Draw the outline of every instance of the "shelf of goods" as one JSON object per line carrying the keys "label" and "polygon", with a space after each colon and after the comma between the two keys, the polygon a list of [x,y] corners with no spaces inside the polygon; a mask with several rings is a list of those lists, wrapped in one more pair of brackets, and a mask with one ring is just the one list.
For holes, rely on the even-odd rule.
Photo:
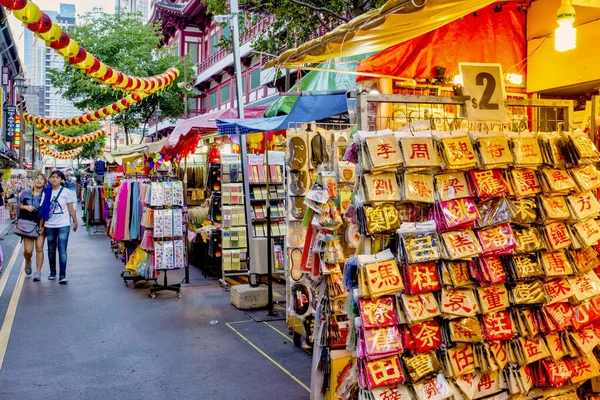
{"label": "shelf of goods", "polygon": [[222,242],[222,263],[223,279],[227,276],[246,275],[248,270],[247,261],[247,252],[248,242],[246,225],[245,200],[243,185],[242,165],[238,155],[227,155],[227,157],[223,157],[221,168]]}
{"label": "shelf of goods", "polygon": [[[600,239],[600,202],[597,195],[600,184],[600,154],[585,132],[495,132],[456,131],[454,121],[461,103],[451,98],[437,98],[420,109],[453,114],[434,122],[419,114],[421,130],[357,132],[345,159],[357,164],[358,187],[351,213],[361,238],[356,254],[345,262],[343,288],[327,279],[313,284],[318,294],[315,322],[312,388],[313,398],[404,399],[503,399],[538,398],[568,400],[598,398],[600,370],[598,347],[600,343],[600,265],[596,248]],[[358,98],[359,126],[380,125],[368,113],[370,101],[391,103],[394,108],[415,108],[424,98],[405,96],[367,96],[367,100]],[[571,102],[529,101],[516,111],[538,119],[540,108],[553,107],[568,121]],[[347,325],[337,318],[342,291],[346,293]],[[542,121],[529,121],[529,125],[549,126]]]}
{"label": "shelf of goods", "polygon": [[288,198],[287,223],[288,227],[287,242],[287,325],[294,335],[295,345],[309,348],[313,345],[315,318],[321,296],[317,283],[322,282],[331,289],[332,296],[327,298],[335,308],[328,317],[339,327],[338,346],[344,347],[349,325],[345,304],[346,298],[342,278],[342,267],[348,255],[352,254],[356,245],[350,224],[343,217],[350,203],[354,182],[354,167],[341,159],[349,140],[352,127],[347,125],[323,126],[316,124],[311,132],[307,132],[302,125],[288,129],[287,170],[287,190]]}

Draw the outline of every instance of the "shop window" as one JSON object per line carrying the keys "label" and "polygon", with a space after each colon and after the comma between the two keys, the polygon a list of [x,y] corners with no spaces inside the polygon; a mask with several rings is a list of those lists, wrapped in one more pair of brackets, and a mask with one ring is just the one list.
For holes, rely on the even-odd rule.
{"label": "shop window", "polygon": [[251,74],[251,78],[250,76],[251,82],[250,81],[251,86],[250,89],[253,90],[257,88],[261,85],[260,80],[260,69],[255,69]]}
{"label": "shop window", "polygon": [[221,89],[221,102],[222,104],[227,102],[231,100],[231,86],[228,84]]}
{"label": "shop window", "polygon": [[217,52],[218,48],[219,38],[218,32],[215,32],[210,38],[210,53],[211,55]]}
{"label": "shop window", "polygon": [[209,108],[211,108],[211,109],[217,106],[217,93],[216,91],[214,92],[209,94]]}
{"label": "shop window", "polygon": [[244,74],[242,77],[242,94],[246,93],[246,77]]}

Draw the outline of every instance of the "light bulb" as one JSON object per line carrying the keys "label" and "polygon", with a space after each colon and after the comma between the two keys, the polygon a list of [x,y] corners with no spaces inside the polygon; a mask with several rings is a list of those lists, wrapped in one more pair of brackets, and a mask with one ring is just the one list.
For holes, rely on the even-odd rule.
{"label": "light bulb", "polygon": [[369,94],[372,95],[379,95],[380,93],[377,89],[373,89],[371,90],[370,90]]}
{"label": "light bulb", "polygon": [[555,51],[563,52],[574,49],[576,48],[577,29],[573,27],[573,20],[570,19],[558,20],[558,26],[555,31]]}
{"label": "light bulb", "polygon": [[507,76],[507,81],[512,84],[518,86],[522,84],[523,82],[523,75],[514,73],[508,73]]}
{"label": "light bulb", "polygon": [[463,77],[460,73],[459,75],[454,76],[453,80],[453,84],[456,85],[463,85]]}

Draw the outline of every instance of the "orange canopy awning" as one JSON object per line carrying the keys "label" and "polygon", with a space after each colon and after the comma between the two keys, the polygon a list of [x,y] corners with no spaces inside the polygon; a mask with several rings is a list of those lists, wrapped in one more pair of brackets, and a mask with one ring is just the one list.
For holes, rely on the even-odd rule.
{"label": "orange canopy awning", "polygon": [[[525,67],[524,62],[526,58],[527,46],[525,26],[526,18],[525,11],[520,11],[517,3],[505,3],[501,9],[494,10],[494,5],[489,6],[411,40],[398,44],[362,61],[357,68],[357,72],[369,73],[410,78],[435,78],[437,65],[446,68],[446,76],[457,76],[459,62],[501,63],[504,73],[522,71]],[[357,80],[371,79],[359,75]]]}

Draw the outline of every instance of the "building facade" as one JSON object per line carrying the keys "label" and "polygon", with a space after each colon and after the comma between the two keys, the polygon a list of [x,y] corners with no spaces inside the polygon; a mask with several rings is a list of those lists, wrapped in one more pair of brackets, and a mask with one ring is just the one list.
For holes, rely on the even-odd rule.
{"label": "building facade", "polygon": [[18,93],[15,86],[15,78],[23,73],[23,66],[21,63],[13,34],[11,29],[8,25],[5,7],[0,7],[0,71],[1,75],[0,84],[1,91],[0,98],[2,105],[0,108],[0,127],[1,131],[0,144],[0,168],[13,167],[18,166],[18,156],[14,149],[14,142],[16,123],[15,117],[21,103],[25,108],[24,96]]}
{"label": "building facade", "polygon": [[148,22],[149,19],[150,5],[151,0],[115,0],[115,9],[129,12],[134,13],[140,13],[142,17],[142,22]]}
{"label": "building facade", "polygon": [[[38,95],[41,91],[43,94],[43,108],[39,115],[55,118],[65,118],[80,115],[81,111],[74,106],[73,102],[66,100],[50,82],[49,69],[63,69],[65,60],[52,49],[46,46],[44,41],[34,36],[33,32],[25,28],[24,35],[24,59],[27,72],[26,77],[28,85],[31,89],[27,91]],[[76,8],[74,4],[60,4],[60,12],[52,11],[43,11],[47,14],[64,29],[68,28],[76,23]]]}
{"label": "building facade", "polygon": [[[202,0],[177,0],[173,2],[157,1],[153,4],[150,23],[161,23],[166,45],[173,46],[180,56],[189,56],[195,65],[194,70],[188,73],[196,75],[195,89],[188,101],[189,117],[237,106],[232,51],[219,46],[222,37],[230,39],[230,29],[216,23],[208,12]],[[269,102],[269,98],[276,95],[278,91],[271,83],[275,75],[274,70],[262,71],[267,60],[253,51],[251,41],[262,31],[268,29],[272,20],[262,16],[242,15],[240,19],[242,33],[240,39],[242,67],[243,101],[245,105],[260,105]]]}

